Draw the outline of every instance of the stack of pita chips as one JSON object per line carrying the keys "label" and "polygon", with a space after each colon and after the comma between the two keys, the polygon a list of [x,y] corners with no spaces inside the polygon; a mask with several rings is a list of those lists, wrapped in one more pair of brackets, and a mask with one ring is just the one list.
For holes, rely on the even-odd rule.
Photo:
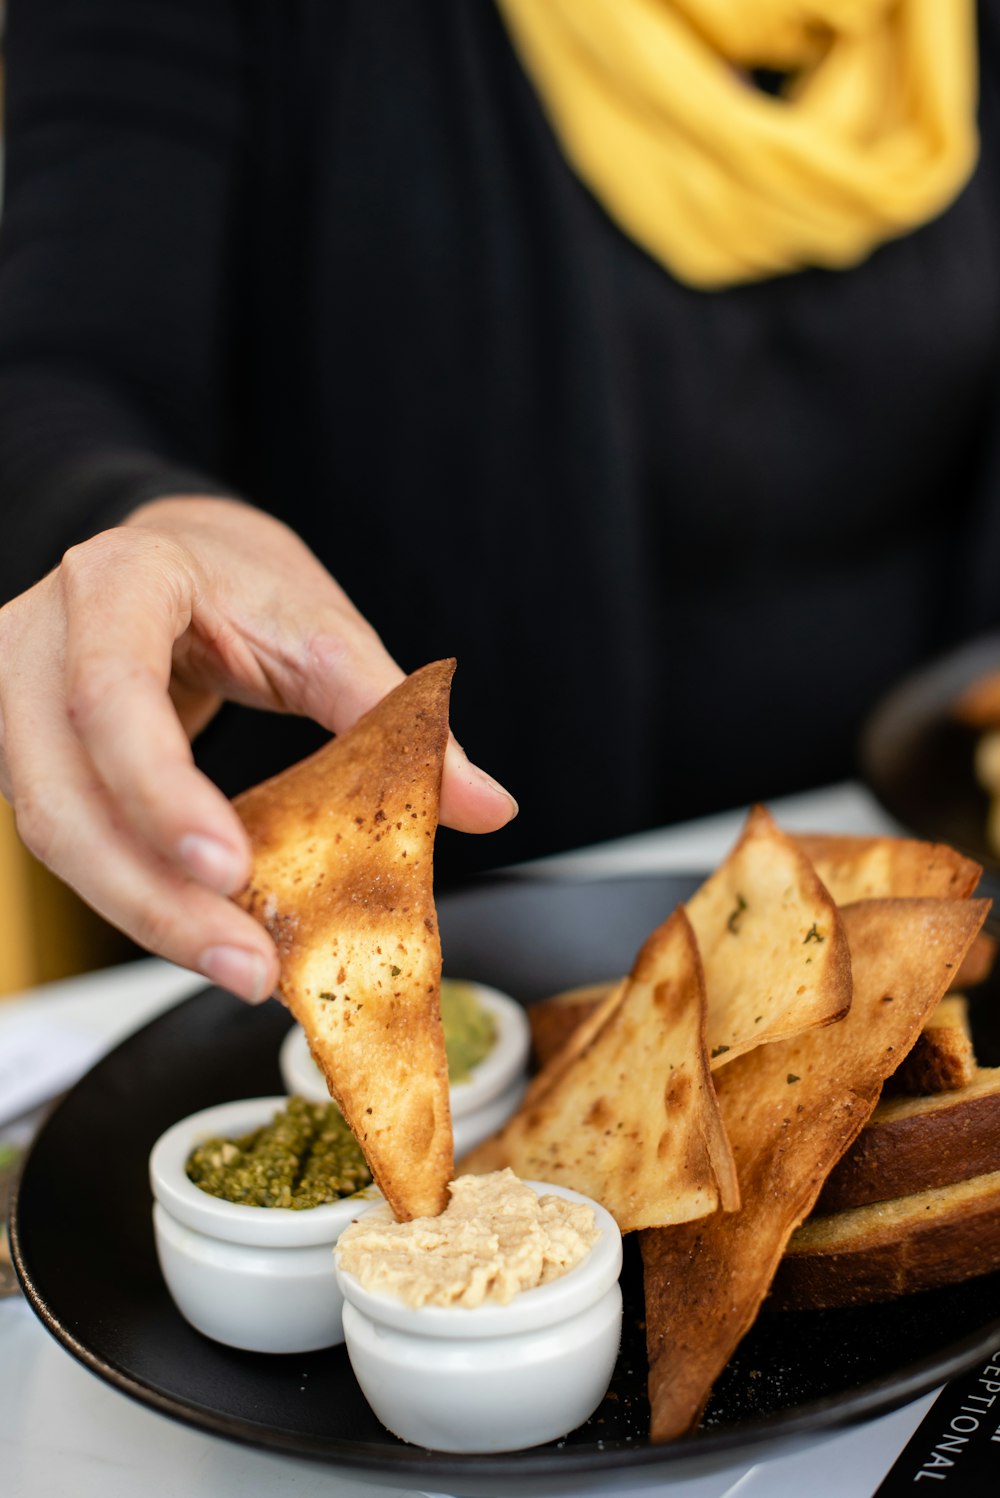
{"label": "stack of pita chips", "polygon": [[[792,839],[756,807],[731,855],[687,903],[686,920],[696,940],[687,965],[704,977],[684,990],[703,1018],[704,1044],[683,1021],[676,970],[653,966],[648,941],[630,978],[591,998],[585,1020],[540,1071],[518,1116],[461,1165],[472,1170],[512,1166],[519,1174],[562,1181],[602,1200],[625,1230],[639,1229],[644,1270],[652,1439],[670,1440],[696,1425],[715,1380],[758,1313],[792,1233],[809,1214],[828,1175],[875,1109],[884,1079],[899,1067],[972,947],[989,905],[968,899],[980,870],[949,850],[900,840]],[[621,1164],[605,1165],[623,1119],[630,1146],[627,1190]],[[715,1176],[715,1201],[706,1212],[695,1207],[713,1192],[708,1171]],[[701,1084],[707,1064],[713,1084],[711,1095]],[[671,921],[650,940],[659,947]]]}

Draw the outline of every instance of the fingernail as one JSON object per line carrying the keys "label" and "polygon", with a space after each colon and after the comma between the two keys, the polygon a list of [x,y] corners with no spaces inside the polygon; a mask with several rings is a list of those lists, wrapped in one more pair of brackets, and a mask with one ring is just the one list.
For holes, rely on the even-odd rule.
{"label": "fingernail", "polygon": [[510,811],[509,815],[511,819],[518,814],[519,808],[518,803],[508,790],[492,777],[475,764],[469,761],[469,767],[473,774],[509,803]]}
{"label": "fingernail", "polygon": [[271,991],[267,980],[268,966],[261,955],[252,951],[224,945],[218,945],[205,949],[198,961],[198,969],[213,982],[255,1005],[266,999]]}
{"label": "fingernail", "polygon": [[214,838],[200,834],[186,834],[178,845],[179,856],[193,876],[206,885],[220,893],[228,895],[236,892],[245,883],[245,870],[242,861],[236,851],[224,843]]}

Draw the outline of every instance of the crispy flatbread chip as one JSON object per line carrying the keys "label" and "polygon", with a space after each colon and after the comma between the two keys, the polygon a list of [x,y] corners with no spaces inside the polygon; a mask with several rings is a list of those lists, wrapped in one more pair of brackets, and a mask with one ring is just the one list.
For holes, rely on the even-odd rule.
{"label": "crispy flatbread chip", "polygon": [[815,834],[801,834],[795,839],[837,904],[842,905],[873,898],[967,898],[977,886],[982,873],[981,865],[946,845],[905,838]]}
{"label": "crispy flatbread chip", "polygon": [[876,1105],[883,1079],[912,1045],[926,1017],[947,987],[952,964],[959,962],[987,913],[989,901],[878,900],[847,907],[843,913],[852,954],[855,993],[849,1013],[839,1024],[757,1049],[715,1075],[721,1110],[736,1161],[742,1204],[739,1213],[716,1213],[704,1221],[643,1232],[641,1240],[644,1267],[652,1440],[660,1442],[676,1437],[696,1425],[713,1384],[757,1314],[791,1234],[810,1211],[830,1170],[859,1132]]}
{"label": "crispy flatbread chip", "polygon": [[531,1004],[527,1012],[531,1032],[533,1056],[538,1066],[543,1068],[563,1046],[570,1035],[584,1019],[591,1015],[619,980],[610,980],[603,982],[597,982],[564,990]]}
{"label": "crispy flatbread chip", "polygon": [[762,806],[753,807],[738,841],[726,859],[687,902],[686,909],[695,933],[704,968],[708,1000],[707,1039],[713,1070],[766,1042],[774,1042],[835,1020],[847,1012],[851,997],[850,957],[837,907],[792,837],[784,833]]}
{"label": "crispy flatbread chip", "polygon": [[705,1047],[703,974],[690,925],[682,909],[677,911],[646,940],[622,995],[598,1029],[539,1097],[525,1104],[499,1135],[475,1149],[461,1167],[476,1174],[510,1165],[518,1175],[569,1186],[595,1198],[613,1214],[623,1232],[659,1223],[686,1221],[713,1211],[720,1201],[732,1210],[738,1203],[732,1157],[721,1125]]}
{"label": "crispy flatbread chip", "polygon": [[997,943],[996,938],[982,930],[970,948],[954,977],[951,988],[960,991],[980,985],[989,978],[995,965],[997,953]]}
{"label": "crispy flatbread chip", "polygon": [[[872,898],[967,898],[977,886],[983,870],[979,864],[947,845],[897,837],[803,834],[795,838],[838,906]],[[987,979],[996,956],[996,941],[981,931],[949,987],[963,989]]]}
{"label": "crispy flatbread chip", "polygon": [[623,1000],[629,981],[624,977],[616,983],[600,986],[600,993],[568,1028],[561,1043],[539,1071],[529,1082],[521,1106],[527,1106],[535,1102],[554,1085],[570,1066],[587,1048]]}
{"label": "crispy flatbread chip", "polygon": [[449,691],[454,661],[436,662],[413,674],[349,729],[313,755],[235,800],[253,849],[253,876],[238,901],[266,927],[277,944],[281,965],[278,994],[304,1028],[313,1055],[365,1155],[374,1178],[398,1219],[438,1214],[446,1204],[453,1163],[448,1076],[440,1013],[441,956],[432,885],[432,858],[448,724]]}

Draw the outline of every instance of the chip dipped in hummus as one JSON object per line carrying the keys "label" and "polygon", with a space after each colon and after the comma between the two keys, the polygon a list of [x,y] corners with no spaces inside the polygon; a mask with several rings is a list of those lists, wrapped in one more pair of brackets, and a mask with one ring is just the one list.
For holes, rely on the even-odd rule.
{"label": "chip dipped in hummus", "polygon": [[440,1007],[441,955],[433,893],[433,850],[448,729],[449,688],[455,661],[445,659],[418,670],[320,751],[236,798],[234,804],[248,832],[253,853],[251,881],[237,899],[273,936],[281,963],[278,995],[305,1030],[310,1050],[365,1157],[373,1178],[399,1219],[433,1214],[445,1206],[447,1184],[454,1172],[448,1076]]}
{"label": "chip dipped in hummus", "polygon": [[336,1252],[338,1269],[353,1276],[370,1292],[389,1294],[408,1306],[476,1307],[489,1302],[507,1305],[519,1292],[552,1282],[585,1259],[599,1235],[592,1207],[555,1195],[540,1195],[507,1168],[485,1175],[460,1177],[449,1185],[450,1202],[442,1214],[398,1223],[387,1208],[374,1209],[341,1233]]}

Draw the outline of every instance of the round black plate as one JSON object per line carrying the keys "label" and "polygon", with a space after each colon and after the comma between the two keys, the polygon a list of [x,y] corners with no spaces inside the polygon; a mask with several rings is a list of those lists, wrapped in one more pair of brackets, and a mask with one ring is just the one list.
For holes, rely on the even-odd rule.
{"label": "round black plate", "polygon": [[[26,1165],[10,1223],[14,1258],[29,1301],[51,1332],[90,1369],[148,1406],[217,1434],[289,1454],[321,1459],[369,1479],[490,1496],[532,1488],[583,1492],[594,1482],[651,1480],[719,1466],[767,1442],[771,1446],[890,1409],[932,1387],[993,1350],[1000,1334],[1000,1274],[886,1305],[851,1311],[762,1315],[719,1382],[700,1432],[668,1447],[648,1444],[641,1280],[634,1250],[628,1253],[624,1281],[626,1316],[622,1351],[609,1395],[589,1423],[558,1444],[501,1456],[451,1457],[405,1446],[382,1429],[359,1392],[343,1348],[305,1356],[273,1357],[230,1350],[200,1336],[176,1313],[157,1268],[151,1228],[146,1156],[157,1135],[176,1119],[214,1102],[280,1091],[277,1052],[290,1018],[276,1003],[251,1010],[218,990],[207,989],[120,1044],[69,1093],[44,1125]],[[490,881],[439,901],[446,970],[454,976],[476,976],[529,1002],[561,987],[625,971],[645,935],[695,886],[695,878],[663,877],[579,883]]]}
{"label": "round black plate", "polygon": [[1000,858],[986,841],[987,796],[974,777],[973,756],[979,731],[954,720],[953,707],[961,692],[978,678],[1000,668],[1000,635],[984,636],[932,662],[904,680],[879,704],[862,733],[860,748],[861,770],[872,791],[895,819],[921,837],[950,844],[983,864],[990,895],[1000,894]]}

